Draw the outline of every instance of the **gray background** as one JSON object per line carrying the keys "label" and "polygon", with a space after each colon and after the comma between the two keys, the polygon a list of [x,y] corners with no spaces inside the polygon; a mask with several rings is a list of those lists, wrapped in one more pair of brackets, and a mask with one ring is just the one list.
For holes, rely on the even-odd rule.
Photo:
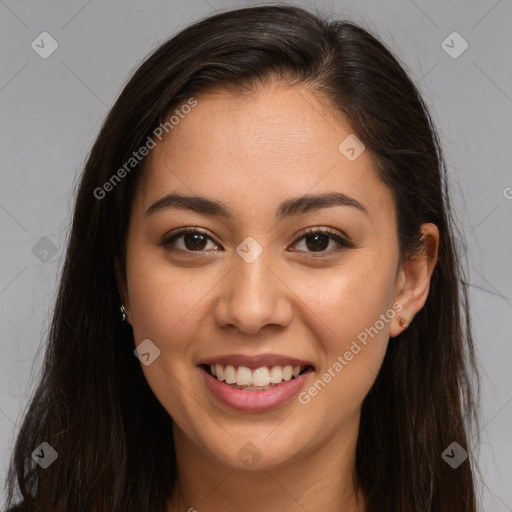
{"label": "gray background", "polygon": [[[22,413],[38,376],[58,276],[63,262],[64,245],[72,208],[72,191],[83,162],[104,117],[130,73],[151,50],[185,25],[218,10],[259,4],[243,0],[133,1],[28,1],[0,0],[1,69],[0,74],[2,181],[0,204],[2,262],[0,269],[1,340],[0,347],[0,479],[4,479],[9,456]],[[422,91],[440,131],[451,178],[452,194],[461,226],[467,239],[473,319],[483,386],[481,428],[482,443],[478,460],[482,475],[483,511],[512,511],[512,381],[511,377],[512,283],[511,258],[512,176],[511,170],[512,68],[510,61],[512,6],[510,0],[455,1],[397,0],[357,1],[296,2],[303,7],[313,6],[357,22],[379,35],[402,61]],[[56,51],[44,60],[30,45],[45,30],[59,43]],[[456,30],[470,46],[455,59],[443,49],[442,42]],[[461,51],[463,40],[447,38],[452,53]]]}

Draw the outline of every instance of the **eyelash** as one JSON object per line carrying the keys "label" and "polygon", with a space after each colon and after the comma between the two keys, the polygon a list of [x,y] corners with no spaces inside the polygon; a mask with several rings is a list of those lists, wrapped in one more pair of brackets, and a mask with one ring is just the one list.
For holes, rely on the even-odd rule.
{"label": "eyelash", "polygon": [[[311,251],[293,251],[296,252],[305,252],[309,254],[308,258],[314,259],[329,256],[344,249],[354,248],[356,246],[346,238],[341,237],[338,233],[328,228],[308,228],[291,244],[294,245],[308,236],[318,234],[327,236],[338,243],[339,247],[336,249],[328,251],[321,251],[316,253]],[[195,253],[200,253],[203,251],[195,251],[180,249],[172,247],[173,242],[177,239],[186,234],[193,233],[198,233],[205,236],[217,245],[220,245],[206,232],[201,229],[192,227],[186,227],[180,229],[172,234],[173,235],[164,238],[161,245],[171,250],[180,251],[191,255]]]}

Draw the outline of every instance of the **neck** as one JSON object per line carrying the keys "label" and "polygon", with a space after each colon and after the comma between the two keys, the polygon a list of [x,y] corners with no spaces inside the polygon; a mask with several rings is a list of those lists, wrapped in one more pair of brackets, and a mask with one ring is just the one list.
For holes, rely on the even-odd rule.
{"label": "neck", "polygon": [[263,470],[256,470],[257,466],[249,470],[240,470],[224,464],[193,442],[175,424],[174,431],[178,471],[178,475],[168,508],[168,512],[203,512],[220,512],[244,510],[244,512],[275,512],[285,510],[289,512],[365,512],[365,499],[363,493],[355,487],[355,451],[359,418],[353,424],[344,426],[336,439],[331,439],[328,444],[307,449],[277,466]]}

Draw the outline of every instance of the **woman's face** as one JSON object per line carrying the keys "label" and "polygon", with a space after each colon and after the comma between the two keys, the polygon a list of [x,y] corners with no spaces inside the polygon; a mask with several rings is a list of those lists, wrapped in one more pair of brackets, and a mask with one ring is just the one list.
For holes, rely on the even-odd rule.
{"label": "woman's face", "polygon": [[[398,294],[403,285],[393,195],[377,176],[372,159],[354,136],[349,125],[330,115],[306,89],[273,85],[245,99],[223,92],[195,97],[198,105],[184,110],[168,135],[153,148],[145,175],[141,178],[133,206],[128,238],[125,301],[137,346],[143,342],[142,370],[155,395],[174,420],[176,439],[214,461],[236,468],[268,468],[346,443],[355,446],[361,405],[379,371],[390,335],[397,335],[398,310],[407,311]],[[190,233],[177,234],[185,226]]]}

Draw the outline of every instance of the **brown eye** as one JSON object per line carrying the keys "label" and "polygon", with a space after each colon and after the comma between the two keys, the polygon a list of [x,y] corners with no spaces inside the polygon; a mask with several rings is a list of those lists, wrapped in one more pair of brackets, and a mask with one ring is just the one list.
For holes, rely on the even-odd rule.
{"label": "brown eye", "polygon": [[[297,240],[293,244],[299,246],[301,242],[304,249],[296,249],[299,251],[310,253],[318,253],[318,256],[324,256],[331,255],[345,248],[350,248],[354,247],[354,244],[341,236],[336,232],[324,229],[323,230],[311,228]],[[331,250],[326,250],[330,247],[331,245]]]}
{"label": "brown eye", "polygon": [[[355,246],[349,240],[332,231],[311,228],[292,244],[297,245],[303,244],[303,249],[295,249],[295,251],[304,252],[313,256],[318,257],[331,255],[345,248],[350,248]],[[195,228],[188,227],[179,230],[167,237],[162,241],[162,245],[167,248],[187,253],[200,252],[212,249],[216,249],[220,247],[207,233]],[[212,246],[208,247],[208,242],[212,242]]]}
{"label": "brown eye", "polygon": [[305,238],[306,247],[312,251],[324,251],[329,245],[331,237],[327,235],[321,233],[317,233],[312,235],[307,235]]}
{"label": "brown eye", "polygon": [[207,238],[206,236],[200,233],[185,233],[183,236],[184,244],[188,250],[203,250],[206,244]]}
{"label": "brown eye", "polygon": [[218,247],[211,237],[202,231],[195,228],[184,228],[172,234],[171,236],[164,239],[162,245],[169,248],[179,250],[186,252],[198,252],[207,250],[208,241],[212,241],[214,248]]}

